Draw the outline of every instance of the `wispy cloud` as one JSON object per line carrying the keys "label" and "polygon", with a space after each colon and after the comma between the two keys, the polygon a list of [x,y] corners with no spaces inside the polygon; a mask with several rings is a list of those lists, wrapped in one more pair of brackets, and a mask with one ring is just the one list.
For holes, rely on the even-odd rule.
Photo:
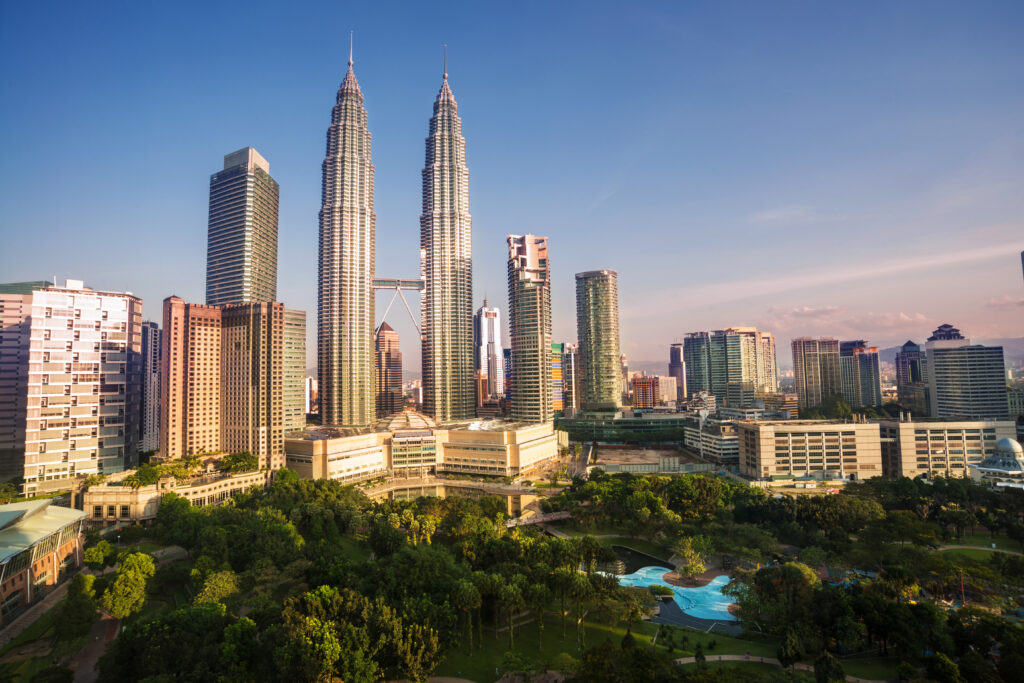
{"label": "wispy cloud", "polygon": [[631,303],[624,318],[637,319],[680,310],[696,301],[706,304],[718,304],[799,290],[812,291],[833,285],[854,281],[869,281],[911,271],[940,269],[962,264],[1017,256],[1024,247],[1024,242],[1012,242],[983,247],[917,256],[904,256],[876,262],[864,261],[813,269],[790,271],[779,276],[704,283],[688,288],[665,289],[655,292],[645,292],[641,300]]}
{"label": "wispy cloud", "polygon": [[770,313],[787,317],[807,319],[824,318],[832,317],[837,313],[844,310],[842,307],[836,306],[814,307],[806,306],[786,309],[774,307],[768,309]]}
{"label": "wispy cloud", "polygon": [[1013,297],[1009,295],[1004,295],[1003,297],[997,298],[992,298],[986,303],[986,307],[998,309],[1013,309],[1021,307],[1024,307],[1024,297]]}

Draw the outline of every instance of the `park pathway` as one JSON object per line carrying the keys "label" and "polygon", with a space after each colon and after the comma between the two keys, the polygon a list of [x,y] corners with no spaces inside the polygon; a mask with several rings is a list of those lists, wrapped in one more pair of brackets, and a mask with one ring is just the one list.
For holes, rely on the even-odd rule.
{"label": "park pathway", "polygon": [[[74,574],[70,574],[64,581],[48,593],[40,600],[32,605],[0,630],[0,650],[23,632],[45,613],[52,608],[64,598]],[[187,554],[184,548],[177,546],[170,546],[156,551],[152,553],[158,567],[178,559],[184,558]],[[115,565],[97,573],[87,568],[80,569],[83,573],[101,575],[117,570]]]}
{"label": "park pathway", "polygon": [[[713,655],[705,657],[707,662],[723,661],[765,663],[777,666],[781,668],[782,664],[778,659],[745,655]],[[847,675],[845,680],[855,683],[887,683],[883,680],[865,679]],[[805,663],[796,663],[793,668],[797,670],[813,672],[813,666]],[[695,657],[693,657],[675,659],[676,664],[692,664],[696,662]]]}
{"label": "park pathway", "polygon": [[1024,556],[1022,552],[1001,549],[982,546],[958,545],[944,545],[937,548],[938,551],[953,550],[984,550],[990,552],[995,552],[1020,556]]}

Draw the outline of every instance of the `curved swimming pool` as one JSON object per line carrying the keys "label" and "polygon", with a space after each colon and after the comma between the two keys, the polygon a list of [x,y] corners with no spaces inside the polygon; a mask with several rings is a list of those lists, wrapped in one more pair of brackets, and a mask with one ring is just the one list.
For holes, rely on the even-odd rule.
{"label": "curved swimming pool", "polygon": [[721,590],[729,581],[729,577],[724,575],[716,577],[704,586],[691,588],[670,585],[662,577],[667,573],[665,567],[649,566],[640,569],[631,574],[617,576],[621,585],[628,586],[646,587],[652,585],[664,585],[672,589],[676,603],[684,613],[697,618],[722,621],[737,621],[736,617],[729,613],[728,606],[733,603],[732,599],[722,594]]}

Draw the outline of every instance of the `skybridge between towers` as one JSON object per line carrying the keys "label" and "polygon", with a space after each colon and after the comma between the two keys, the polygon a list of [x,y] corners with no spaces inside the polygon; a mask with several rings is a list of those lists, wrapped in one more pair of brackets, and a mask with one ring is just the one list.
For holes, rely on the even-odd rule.
{"label": "skybridge between towers", "polygon": [[401,290],[413,290],[423,292],[425,285],[423,280],[419,278],[375,278],[373,281],[373,286],[375,290],[394,290],[394,293],[375,331],[375,337],[386,318],[396,298],[400,297],[408,313],[417,332],[420,332],[419,322],[413,314],[405,297]]}

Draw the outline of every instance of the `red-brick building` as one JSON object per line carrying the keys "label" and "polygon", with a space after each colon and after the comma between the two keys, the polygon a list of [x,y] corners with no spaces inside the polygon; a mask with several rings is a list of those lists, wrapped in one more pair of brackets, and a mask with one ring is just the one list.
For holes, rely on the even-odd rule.
{"label": "red-brick building", "polygon": [[8,614],[21,606],[32,602],[45,587],[54,585],[68,572],[80,566],[82,561],[82,528],[86,512],[52,505],[51,498],[0,505],[0,619],[0,623],[5,622]]}

